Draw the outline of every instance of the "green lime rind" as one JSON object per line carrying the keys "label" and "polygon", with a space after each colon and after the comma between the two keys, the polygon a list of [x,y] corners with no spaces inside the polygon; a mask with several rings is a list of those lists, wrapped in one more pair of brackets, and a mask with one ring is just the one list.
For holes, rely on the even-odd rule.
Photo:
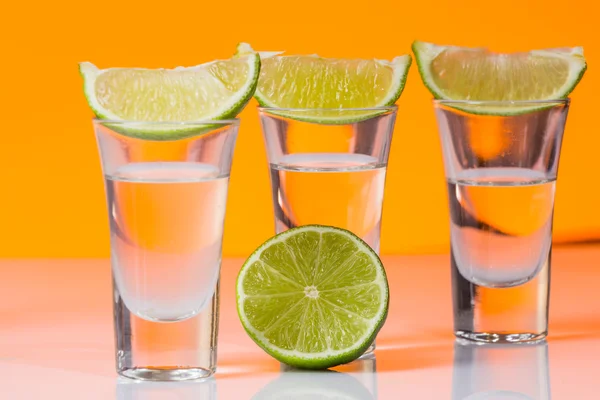
{"label": "green lime rind", "polygon": [[[570,70],[570,77],[561,88],[557,89],[551,97],[538,99],[516,99],[512,102],[497,101],[482,99],[469,99],[468,104],[454,103],[446,103],[445,106],[471,114],[497,116],[513,116],[550,109],[560,103],[556,100],[565,100],[582,79],[587,69],[587,64],[583,55],[583,49],[579,47],[571,48],[571,53],[561,55],[551,50],[536,50],[531,53],[545,54],[569,59],[572,66]],[[445,94],[435,83],[430,70],[431,63],[442,51],[454,48],[464,50],[480,51],[481,49],[472,49],[453,46],[441,46],[426,42],[414,41],[412,45],[412,49],[422,82],[434,97],[439,100],[458,100],[467,103],[467,99],[453,98]],[[483,104],[472,104],[479,102]]]}
{"label": "green lime rind", "polygon": [[[327,114],[335,113],[335,110],[316,110],[313,115],[295,112],[286,112],[285,109],[281,110],[276,110],[280,106],[268,101],[258,88],[257,89],[254,96],[261,107],[270,108],[269,112],[276,115],[294,120],[318,124],[335,125],[343,125],[361,122],[389,112],[389,110],[347,110],[341,109],[340,113],[345,114],[341,117],[327,116]],[[404,90],[408,75],[412,59],[409,55],[405,55],[394,58],[391,62],[380,60],[378,62],[394,65],[394,84],[383,101],[365,108],[389,107],[394,105],[401,96]]]}
{"label": "green lime rind", "polygon": [[527,105],[527,102],[506,102],[496,107],[487,102],[482,102],[482,105],[477,105],[477,102],[465,102],[463,106],[460,102],[444,102],[440,103],[445,107],[453,109],[469,115],[506,117],[513,117],[540,112],[551,109],[560,105],[565,106],[569,103],[569,99],[564,99],[564,101],[560,100],[551,101],[531,102],[531,105]]}
{"label": "green lime rind", "polygon": [[[154,123],[154,121],[135,121],[126,124],[124,119],[101,106],[97,100],[95,92],[95,83],[98,76],[102,73],[112,69],[101,70],[89,62],[83,62],[79,64],[79,72],[83,79],[84,94],[90,107],[98,119],[107,121],[104,125],[123,135],[135,138],[156,141],[170,141],[183,139],[204,134],[220,127],[222,124],[211,124],[212,121],[226,120],[234,118],[242,111],[253,96],[257,86],[261,63],[260,57],[256,52],[243,55],[248,58],[248,74],[243,86],[217,110],[209,115],[189,121],[167,122]],[[215,61],[188,68],[179,68],[175,70],[188,70],[206,67],[216,62]]]}
{"label": "green lime rind", "polygon": [[[371,108],[391,106],[398,100],[403,92],[407,79],[409,70],[412,63],[412,59],[410,55],[397,56],[391,61],[381,60],[377,60],[379,63],[390,66],[394,69],[394,84],[388,91],[387,96],[378,103],[363,108]],[[279,107],[280,106],[269,101],[261,92],[258,87],[254,95],[261,106],[273,108]]]}
{"label": "green lime rind", "polygon": [[[286,119],[322,125],[345,125],[357,123],[385,115],[398,109],[394,104],[381,109],[351,110],[347,109],[314,111],[311,115],[305,110],[287,110],[283,109],[267,108],[268,113]],[[334,117],[336,113],[344,114],[343,117]]]}
{"label": "green lime rind", "polygon": [[[159,142],[164,142],[184,140],[204,135],[232,127],[234,123],[222,123],[193,123],[179,124],[175,123],[169,124],[160,124],[164,130],[156,129],[136,128],[135,125],[145,126],[145,123],[131,123],[113,122],[101,120],[96,120],[98,124],[123,137],[142,140],[148,142],[154,141]],[[168,131],[168,134],[163,133]]]}
{"label": "green lime rind", "polygon": [[[389,67],[393,70],[392,86],[388,90],[385,97],[376,103],[354,109],[348,107],[337,110],[333,109],[315,109],[311,114],[308,108],[291,105],[282,106],[271,101],[260,91],[260,80],[254,96],[261,107],[268,108],[271,114],[294,120],[311,123],[333,125],[341,125],[355,123],[373,118],[386,113],[390,110],[379,110],[375,108],[393,106],[401,96],[405,87],[412,60],[410,55],[397,56],[392,61],[382,60],[375,60],[376,62]],[[254,51],[247,43],[239,43],[236,55],[242,55]],[[287,57],[280,55],[284,52],[258,52],[263,60],[273,57]],[[314,55],[305,57],[317,57],[323,60],[327,59]],[[335,116],[335,113],[344,114]]]}
{"label": "green lime rind", "polygon": [[[353,361],[362,355],[369,347],[386,321],[389,304],[389,288],[383,264],[374,250],[358,237],[349,231],[335,227],[319,225],[306,225],[285,231],[271,238],[264,243],[246,260],[239,273],[236,284],[236,299],[238,315],[245,330],[252,340],[268,354],[281,362],[300,369],[324,369]],[[366,319],[339,305],[352,306],[343,302],[344,290],[352,290],[356,286],[336,286],[334,291],[340,291],[336,305],[327,300],[328,296],[324,290],[317,297],[323,296],[323,304],[313,299],[307,300],[306,290],[290,292],[290,287],[295,290],[303,284],[299,282],[291,282],[286,278],[277,282],[280,285],[271,285],[268,281],[262,281],[262,285],[254,284],[266,278],[260,274],[247,274],[258,263],[265,263],[261,257],[267,249],[272,249],[279,244],[289,245],[289,239],[302,240],[302,235],[320,233],[319,246],[323,243],[323,234],[331,234],[342,241],[341,247],[344,243],[356,246],[357,253],[339,261],[335,266],[343,266],[344,262],[358,254],[367,257],[375,275],[374,279],[364,284],[377,289],[378,297],[372,300],[378,302],[376,311],[371,318]],[[326,335],[319,338],[328,341],[328,350],[319,352],[307,352],[297,351],[299,342],[293,350],[283,348],[273,343],[264,334],[276,325],[280,318],[284,321],[286,311],[297,311],[306,315],[310,310],[318,308],[318,313],[322,319],[325,312],[341,312],[348,314],[350,322],[354,318],[360,317],[368,327],[360,337],[349,346],[333,351],[329,345],[336,335],[336,331],[323,332],[324,326],[318,331]],[[280,308],[281,314],[259,312],[259,317],[253,316],[248,317],[245,306],[248,300],[263,296],[268,303],[277,301],[284,296],[297,296],[298,302],[287,308]],[[336,254],[333,247],[323,254],[324,249],[319,247],[318,257],[314,264],[322,268],[326,259],[322,259]],[[283,276],[293,270],[299,264],[282,266],[269,264],[268,268],[277,268],[274,273],[278,276]],[[339,283],[339,271],[335,271],[337,280],[327,282],[326,275],[321,276],[322,282],[314,282],[315,287]],[[298,341],[302,334],[315,327],[310,321],[302,328],[310,327],[298,333]],[[247,294],[244,288],[247,279],[252,286],[246,286],[246,289],[255,290],[255,294]],[[275,323],[269,324],[259,320],[265,316]],[[353,325],[346,323],[344,332],[348,333]],[[265,325],[261,331],[255,327],[258,322]]]}

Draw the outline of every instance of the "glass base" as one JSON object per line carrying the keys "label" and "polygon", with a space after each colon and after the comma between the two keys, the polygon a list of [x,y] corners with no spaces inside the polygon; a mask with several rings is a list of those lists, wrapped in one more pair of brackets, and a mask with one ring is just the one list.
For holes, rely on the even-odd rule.
{"label": "glass base", "polygon": [[115,301],[114,306],[114,320],[116,335],[116,370],[119,375],[135,380],[161,382],[178,382],[202,380],[213,375],[216,369],[219,292],[218,282],[211,302],[199,314],[187,319],[169,323],[152,321],[141,318],[129,310],[118,290],[118,286],[114,284]]}
{"label": "glass base", "polygon": [[510,343],[515,344],[540,342],[547,336],[548,328],[549,293],[550,283],[550,251],[542,262],[536,275],[526,282],[519,285],[507,287],[490,287],[471,282],[464,277],[459,266],[455,252],[451,251],[451,267],[453,302],[454,332],[457,337],[476,343]]}
{"label": "glass base", "polygon": [[504,333],[482,332],[477,332],[463,331],[459,330],[454,332],[456,337],[473,343],[479,343],[484,344],[488,343],[493,344],[536,344],[544,341],[547,335],[547,332],[539,333]]}
{"label": "glass base", "polygon": [[374,341],[367,349],[358,359],[369,358],[370,358],[374,357],[374,352],[376,348],[376,342]]}
{"label": "glass base", "polygon": [[188,381],[205,379],[211,377],[216,371],[199,368],[158,369],[148,368],[132,368],[118,371],[119,375],[131,379],[146,381],[168,382],[175,381]]}

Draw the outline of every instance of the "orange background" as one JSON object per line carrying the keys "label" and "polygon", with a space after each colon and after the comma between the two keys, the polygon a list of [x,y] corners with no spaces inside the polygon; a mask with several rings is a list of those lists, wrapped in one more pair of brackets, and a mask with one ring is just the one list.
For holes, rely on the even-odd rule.
{"label": "orange background", "polygon": [[[169,67],[194,65],[216,58],[229,58],[239,40],[249,42],[258,50],[285,50],[290,54],[317,54],[333,57],[389,58],[409,52],[413,39],[469,46],[486,46],[501,52],[563,46],[584,46],[589,69],[574,95],[561,159],[555,216],[555,238],[559,241],[600,239],[600,193],[597,164],[600,141],[596,96],[600,88],[600,42],[597,38],[599,7],[596,2],[544,0],[402,2],[398,1],[357,2],[312,0],[289,2],[279,0],[235,1],[126,2],[113,0],[92,2],[58,1],[48,2],[12,2],[3,5],[0,14],[1,59],[0,68],[1,187],[0,204],[0,257],[103,257],[109,255],[108,230],[102,177],[90,120],[92,116],[83,97],[77,62],[90,61],[101,67]],[[382,252],[386,253],[438,252],[448,250],[448,217],[441,155],[430,98],[413,64],[399,110],[388,175],[384,212]],[[242,124],[234,161],[225,231],[224,255],[246,255],[274,232],[267,165],[254,100],[242,114]]]}

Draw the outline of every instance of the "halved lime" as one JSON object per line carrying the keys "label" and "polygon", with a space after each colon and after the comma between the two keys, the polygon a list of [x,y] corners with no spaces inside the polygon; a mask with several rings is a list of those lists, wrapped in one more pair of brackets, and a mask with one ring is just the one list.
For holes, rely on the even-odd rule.
{"label": "halved lime", "polygon": [[[281,56],[279,52],[261,52],[262,64],[259,81],[255,96],[261,106],[289,109],[314,109],[311,113],[303,112],[299,113],[285,112],[291,118],[323,123],[346,123],[376,114],[373,110],[345,112],[331,111],[333,109],[373,108],[394,105],[402,93],[412,58],[408,55],[396,57],[391,61],[379,60],[323,58],[315,55],[301,56]],[[243,43],[238,46],[238,55],[253,51],[249,45]]]}
{"label": "halved lime", "polygon": [[[556,100],[566,98],[576,86],[583,76],[586,69],[586,64],[582,47],[538,50],[522,53],[502,54],[483,49],[448,46],[441,46],[425,42],[415,41],[412,46],[422,80],[436,99],[477,101],[486,102],[514,102]],[[519,104],[505,105],[463,105],[469,110],[493,114],[511,114],[540,106]]]}
{"label": "halved lime", "polygon": [[244,263],[237,280],[237,309],[242,324],[249,335],[261,348],[281,362],[298,368],[313,369],[327,368],[352,361],[362,355],[372,342],[386,319],[389,300],[388,283],[382,263],[376,253],[364,242],[349,231],[327,226],[307,225],[286,231],[266,241]]}
{"label": "halved lime", "polygon": [[190,121],[198,122],[233,118],[243,109],[254,93],[258,80],[260,68],[260,56],[255,53],[249,53],[242,56],[236,56],[228,60],[219,60],[187,68],[180,67],[172,69],[112,68],[102,70],[88,62],[79,63],[79,69],[84,81],[84,93],[89,105],[98,118],[110,120],[122,120],[142,122],[170,122],[165,124],[147,125],[142,130],[130,129],[135,136],[152,136],[158,138],[167,138],[182,132],[177,122]]}

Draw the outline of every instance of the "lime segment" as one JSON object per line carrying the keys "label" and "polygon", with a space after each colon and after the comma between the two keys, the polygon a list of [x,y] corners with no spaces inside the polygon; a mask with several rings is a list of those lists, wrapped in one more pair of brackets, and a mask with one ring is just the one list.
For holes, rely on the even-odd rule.
{"label": "lime segment", "polygon": [[[494,53],[486,49],[479,49],[450,46],[440,46],[430,43],[415,41],[412,46],[422,80],[436,99],[463,100],[477,102],[515,102],[565,99],[574,89],[585,73],[586,65],[582,47],[538,50],[528,52],[507,54]],[[497,106],[487,111],[501,114],[519,110],[523,105],[515,104],[504,108]],[[484,107],[479,107],[481,111],[485,111]]]}
{"label": "lime segment", "polygon": [[242,324],[249,335],[262,349],[280,361],[299,368],[327,368],[354,360],[367,349],[384,323],[387,314],[389,299],[388,285],[384,269],[376,253],[364,242],[349,231],[327,226],[308,225],[289,230],[270,239],[257,249],[243,265],[237,280],[237,307]]}
{"label": "lime segment", "polygon": [[[89,105],[98,118],[117,121],[122,120],[144,122],[174,122],[191,121],[198,122],[233,118],[241,111],[253,95],[257,85],[260,68],[260,56],[254,52],[227,60],[219,60],[189,68],[161,69],[119,68],[99,69],[89,62],[79,63],[79,69],[84,81],[84,92]],[[168,135],[176,130],[172,124],[156,125],[154,134]]]}
{"label": "lime segment", "polygon": [[[343,123],[355,118],[359,119],[373,115],[373,111],[356,112],[356,115],[331,111],[333,109],[375,108],[393,105],[402,94],[411,62],[411,57],[407,55],[397,57],[390,61],[380,60],[322,58],[316,55],[302,56],[283,56],[278,52],[261,52],[262,64],[259,81],[255,97],[262,106],[274,108],[297,109],[314,109],[314,113],[286,114],[289,118],[318,122]],[[245,54],[251,50],[249,45],[243,43],[238,46],[238,54]]]}

